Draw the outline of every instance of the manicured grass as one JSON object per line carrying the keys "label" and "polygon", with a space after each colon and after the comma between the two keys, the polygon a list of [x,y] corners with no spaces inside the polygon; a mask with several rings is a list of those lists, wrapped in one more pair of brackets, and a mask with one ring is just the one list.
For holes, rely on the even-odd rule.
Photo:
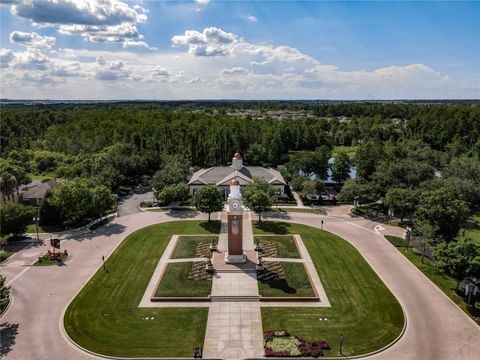
{"label": "manicured grass", "polygon": [[284,208],[279,208],[280,211],[289,212],[311,213],[321,215],[325,215],[327,214],[324,210],[320,209],[312,208],[304,208],[286,207],[282,207]]}
{"label": "manicured grass", "polygon": [[255,236],[253,240],[258,241],[262,245],[269,241],[275,244],[277,249],[277,253],[276,257],[285,258],[300,258],[293,236],[287,235],[288,236],[282,235],[276,236]]}
{"label": "manicured grass", "polygon": [[0,262],[2,262],[8,258],[15,253],[11,252],[5,251],[3,251],[1,252],[0,253]]}
{"label": "manicured grass", "polygon": [[[218,233],[220,222],[209,224],[199,221],[175,221],[167,223],[153,225],[142,229],[128,236],[106,261],[108,274],[101,267],[72,302],[65,313],[64,323],[67,333],[76,343],[85,348],[104,355],[129,357],[190,357],[193,346],[203,344],[208,313],[208,308],[139,308],[138,306],[161,256],[173,234],[207,234]],[[154,319],[144,320],[145,316]]]}
{"label": "manicured grass", "polygon": [[311,286],[308,276],[302,263],[295,263],[281,262],[282,266],[288,280],[271,281],[263,280],[258,281],[259,292],[261,296],[280,297],[313,297],[315,294]]}
{"label": "manicured grass", "polygon": [[44,182],[50,180],[51,180],[55,177],[52,175],[43,175],[29,174],[28,176],[30,177],[32,181],[39,181]]}
{"label": "manicured grass", "polygon": [[345,153],[351,158],[355,157],[357,146],[334,146],[332,154],[333,157],[341,153]]}
{"label": "manicured grass", "polygon": [[[480,246],[480,214],[475,214],[468,219],[473,220],[477,223],[476,224],[474,228],[465,228],[465,237],[471,239]],[[459,234],[458,238],[463,237],[463,229],[459,230]]]}
{"label": "manicured grass", "polygon": [[462,296],[459,295],[456,291],[457,281],[448,276],[441,273],[429,259],[425,257],[423,264],[421,261],[421,254],[412,248],[407,248],[404,240],[398,237],[392,236],[385,236],[389,242],[390,242],[411,262],[426,276],[436,285],[458,306],[467,314],[473,318],[476,322],[480,324],[480,318],[474,316],[470,313],[466,303]]}
{"label": "manicured grass", "polygon": [[55,259],[51,259],[50,255],[48,253],[44,255],[43,255],[41,260],[42,261],[38,260],[34,263],[34,266],[43,266],[56,265],[62,262],[67,260],[68,256],[67,254],[61,253],[58,258],[60,260]]}
{"label": "manicured grass", "polygon": [[[43,225],[39,226],[38,231],[40,233],[50,233],[64,231],[65,229],[60,226],[54,225]],[[27,227],[26,233],[36,233],[36,225],[34,224],[29,224]]]}
{"label": "manicured grass", "polygon": [[[263,329],[284,328],[308,341],[327,340],[333,349],[325,352],[326,357],[339,355],[338,339],[341,334],[345,336],[343,355],[359,355],[378,349],[392,342],[401,332],[404,322],[403,312],[397,300],[356,249],[346,241],[339,237],[326,231],[303,225],[278,222],[264,222],[260,228],[255,224],[254,232],[259,233],[272,232],[281,233],[300,234],[313,262],[331,304],[331,308],[288,308],[262,308]],[[320,322],[319,318],[328,318]]]}
{"label": "manicured grass", "polygon": [[173,259],[187,258],[191,258],[195,257],[196,252],[196,248],[199,243],[206,243],[211,244],[214,239],[217,244],[218,242],[218,236],[180,236],[178,240],[175,248],[173,253],[171,257]]}
{"label": "manicured grass", "polygon": [[189,272],[192,266],[192,263],[189,262],[185,263],[169,263],[156,291],[155,296],[163,297],[178,296],[192,297],[201,296],[205,297],[211,294],[212,280],[198,280],[194,281],[188,279]]}

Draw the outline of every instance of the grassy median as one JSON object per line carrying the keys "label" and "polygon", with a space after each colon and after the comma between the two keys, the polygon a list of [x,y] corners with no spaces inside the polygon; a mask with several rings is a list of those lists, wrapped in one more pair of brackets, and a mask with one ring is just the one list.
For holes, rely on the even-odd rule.
{"label": "grassy median", "polygon": [[180,236],[178,240],[175,248],[173,253],[171,257],[172,259],[195,258],[196,254],[197,245],[201,243],[211,244],[215,240],[216,243],[218,243],[218,236]]}
{"label": "grassy median", "polygon": [[194,346],[203,344],[208,313],[208,308],[137,308],[161,256],[173,234],[207,234],[218,233],[220,223],[212,222],[211,226],[201,221],[176,221],[146,227],[128,236],[106,262],[108,274],[102,267],[85,286],[69,306],[65,314],[64,323],[68,335],[79,345],[89,350],[105,355],[124,357],[190,357]]}
{"label": "grassy median", "polygon": [[276,236],[255,236],[254,240],[259,242],[261,246],[270,242],[274,243],[278,254],[274,257],[285,258],[300,258],[293,236],[287,235],[288,236],[282,235]]}
{"label": "grassy median", "polygon": [[343,355],[359,355],[379,349],[393,341],[401,332],[404,322],[403,312],[397,300],[356,249],[346,241],[334,234],[304,225],[275,222],[266,222],[254,226],[254,233],[300,234],[316,268],[331,305],[331,308],[262,308],[263,330],[284,328],[308,341],[327,340],[332,349],[325,352],[325,356],[337,356],[339,352],[339,335],[345,335]]}
{"label": "grassy median", "polygon": [[[205,297],[211,294],[212,283],[212,279],[193,280],[189,280],[189,272],[192,267],[193,262],[183,262],[181,263],[172,263],[168,264],[165,272],[156,291],[155,296],[162,297],[173,297],[177,296],[186,297]],[[205,268],[205,263],[202,261],[202,267]]]}
{"label": "grassy median", "polygon": [[[259,291],[260,295],[267,297],[311,297],[315,296],[313,289],[305,269],[303,263],[298,263],[280,262],[281,266],[286,275],[286,279],[276,280],[263,280],[259,278],[258,283]],[[265,266],[268,266],[268,262],[265,262]]]}

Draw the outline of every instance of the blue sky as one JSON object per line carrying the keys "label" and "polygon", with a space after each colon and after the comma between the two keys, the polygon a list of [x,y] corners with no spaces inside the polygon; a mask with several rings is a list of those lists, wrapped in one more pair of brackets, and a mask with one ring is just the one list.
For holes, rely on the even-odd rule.
{"label": "blue sky", "polygon": [[480,2],[385,2],[254,1],[250,2],[205,0],[174,2],[156,1],[76,0],[59,0],[55,2],[44,0],[16,1],[0,6],[2,62],[2,97],[23,98],[143,98],[162,99],[215,98],[266,99],[278,98],[343,99],[433,98],[480,98]]}

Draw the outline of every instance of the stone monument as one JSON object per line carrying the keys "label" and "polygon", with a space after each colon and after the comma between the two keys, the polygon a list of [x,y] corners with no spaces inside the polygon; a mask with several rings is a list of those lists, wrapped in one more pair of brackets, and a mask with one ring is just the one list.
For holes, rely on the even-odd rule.
{"label": "stone monument", "polygon": [[243,214],[243,209],[239,180],[233,179],[230,184],[230,193],[227,200],[228,204],[227,212],[228,220],[228,250],[225,256],[225,263],[246,263],[247,258],[243,250],[243,230],[242,226]]}

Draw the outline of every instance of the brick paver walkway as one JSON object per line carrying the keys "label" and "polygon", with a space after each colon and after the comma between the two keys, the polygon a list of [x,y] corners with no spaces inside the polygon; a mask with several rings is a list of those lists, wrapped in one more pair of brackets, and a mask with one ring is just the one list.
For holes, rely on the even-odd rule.
{"label": "brick paver walkway", "polygon": [[[215,358],[234,359],[263,357],[263,335],[257,279],[256,272],[239,270],[232,272],[218,272],[213,279],[212,290],[212,302],[209,310],[204,347],[204,358]],[[244,214],[243,225],[243,238],[244,250],[252,251],[254,246],[250,212]],[[219,250],[226,250],[227,240],[227,231],[226,214],[223,214],[219,246]],[[248,302],[241,301],[250,299],[254,301]],[[216,297],[220,302],[215,301]]]}

